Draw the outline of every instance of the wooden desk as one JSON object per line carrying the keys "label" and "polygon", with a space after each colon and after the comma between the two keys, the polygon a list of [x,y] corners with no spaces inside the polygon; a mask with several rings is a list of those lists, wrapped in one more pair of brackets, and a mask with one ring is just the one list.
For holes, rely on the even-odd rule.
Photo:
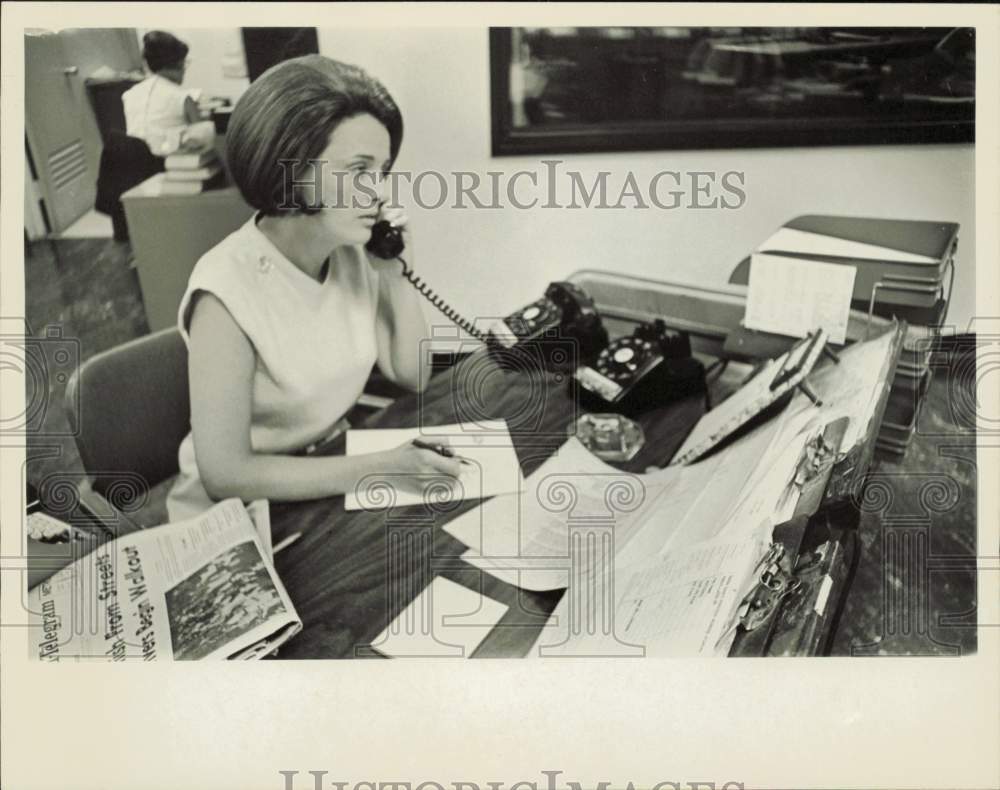
{"label": "wooden desk", "polygon": [[[343,496],[301,504],[271,504],[272,537],[276,543],[292,532],[302,531],[302,538],[276,556],[276,567],[301,618],[305,629],[280,649],[280,658],[347,658],[365,654],[364,648],[439,574],[506,604],[509,611],[476,651],[474,657],[525,656],[563,592],[535,593],[519,590],[458,560],[466,547],[440,529],[447,521],[479,504],[468,501],[436,513],[422,506],[392,509],[382,512],[345,512]],[[481,351],[433,379],[426,393],[404,397],[368,421],[366,428],[406,427],[419,424],[446,424],[476,419],[506,419],[524,475],[532,474],[566,439],[566,428],[577,416],[563,376],[532,369],[505,373]],[[704,398],[695,395],[642,418],[647,443],[631,462],[615,466],[636,473],[672,454],[705,410]],[[402,538],[412,552],[388,571],[390,551],[395,552]],[[343,442],[331,446],[330,453],[343,452]],[[475,413],[460,404],[475,403]]]}
{"label": "wooden desk", "polygon": [[[564,592],[533,593],[513,587],[459,560],[466,547],[441,529],[447,521],[477,506],[475,501],[433,509],[421,507],[394,508],[380,512],[345,512],[341,496],[308,503],[271,504],[272,535],[276,543],[297,530],[304,536],[276,557],[276,567],[303,621],[304,630],[281,650],[281,658],[359,657],[371,653],[365,647],[439,574],[509,606],[508,612],[474,653],[474,657],[525,656]],[[420,424],[437,425],[476,420],[505,418],[524,474],[531,475],[566,439],[566,428],[579,414],[562,375],[544,372],[539,360],[506,373],[482,350],[434,379],[425,394],[405,396],[363,424],[368,428],[411,427]],[[846,549],[857,523],[857,511],[847,507],[794,521],[774,536],[785,545],[791,561],[825,544],[826,558],[802,584],[802,595],[788,600],[773,618],[775,626],[742,635],[734,644],[733,655],[789,654],[806,655],[824,651],[835,628],[839,606],[831,605],[818,619],[810,614],[824,576],[831,579],[830,602],[839,602],[848,584],[850,553]],[[663,466],[707,408],[704,397],[696,396],[674,402],[640,418],[647,442],[631,462],[613,465],[625,471],[641,473],[650,465]],[[852,473],[841,480],[859,484],[870,462],[888,388],[882,394],[867,436],[843,461]],[[739,385],[738,379],[711,386],[714,402]],[[884,373],[889,380],[898,355],[900,336]],[[343,440],[328,448],[329,453],[343,453]]]}
{"label": "wooden desk", "polygon": [[176,325],[178,309],[192,269],[202,255],[239,227],[252,215],[253,211],[243,200],[235,186],[230,185],[189,196],[160,195],[157,186],[158,180],[155,176],[123,194],[122,198],[149,328],[153,332]]}

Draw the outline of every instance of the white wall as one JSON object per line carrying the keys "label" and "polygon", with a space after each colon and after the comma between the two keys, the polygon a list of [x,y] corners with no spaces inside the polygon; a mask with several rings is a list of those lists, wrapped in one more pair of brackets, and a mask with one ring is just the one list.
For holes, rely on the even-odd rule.
{"label": "white wall", "polygon": [[815,213],[956,221],[961,224],[956,286],[948,323],[964,328],[975,310],[974,151],[969,145],[888,146],[712,151],[669,151],[511,158],[490,156],[488,33],[486,29],[410,29],[368,31],[337,28],[319,30],[320,52],[364,67],[384,82],[402,109],[406,127],[398,169],[406,170],[474,171],[540,169],[540,158],[563,158],[565,169],[579,170],[589,184],[599,170],[634,171],[641,182],[661,170],[745,171],[747,200],[742,209],[514,210],[411,209],[418,269],[443,296],[471,315],[501,315],[537,297],[549,282],[586,266],[660,278],[725,282],[733,266],[785,221],[800,214]]}

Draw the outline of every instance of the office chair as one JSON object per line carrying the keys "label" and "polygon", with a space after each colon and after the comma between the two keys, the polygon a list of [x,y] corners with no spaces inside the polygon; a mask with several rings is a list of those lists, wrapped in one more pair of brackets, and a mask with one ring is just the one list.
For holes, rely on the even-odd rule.
{"label": "office chair", "polygon": [[139,525],[150,526],[166,522],[166,495],[173,477],[178,473],[178,448],[190,429],[190,413],[186,348],[178,330],[170,328],[134,340],[99,354],[85,362],[72,376],[67,386],[65,408],[85,470],[92,478],[92,488]]}
{"label": "office chair", "polygon": [[129,235],[123,207],[120,198],[123,193],[165,169],[164,159],[153,155],[144,140],[129,136],[121,132],[112,130],[108,135],[100,157],[95,204],[95,209],[111,217],[115,241],[129,241]]}
{"label": "office chair", "polygon": [[[92,488],[132,522],[145,527],[167,523],[166,498],[178,469],[178,448],[190,429],[190,410],[186,347],[177,328],[168,328],[105,351],[88,360],[70,377],[65,396],[65,409],[86,472],[92,477]],[[403,390],[381,376],[375,368],[355,407],[345,416],[353,424],[391,404]]]}

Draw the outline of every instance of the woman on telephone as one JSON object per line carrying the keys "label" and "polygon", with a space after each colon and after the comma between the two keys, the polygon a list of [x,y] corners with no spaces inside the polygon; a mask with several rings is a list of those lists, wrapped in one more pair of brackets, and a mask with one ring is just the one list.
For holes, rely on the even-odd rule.
{"label": "woman on telephone", "polygon": [[376,222],[384,219],[403,231],[408,266],[413,264],[412,245],[402,210],[382,208],[385,185],[379,176],[390,169],[400,148],[403,118],[384,86],[360,69],[315,54],[279,63],[252,83],[234,108],[227,135],[227,159],[232,178],[256,215],[198,260],[179,309],[179,327],[188,345],[192,430],[179,450],[180,474],[167,502],[171,520],[196,514],[221,498],[303,500],[345,493],[371,473],[460,473],[458,460],[407,444],[389,451],[357,456],[312,457],[303,450],[329,436],[361,393],[374,363],[391,380],[414,390],[428,380],[427,361],[422,358],[418,342],[430,334],[418,294],[403,276],[399,261],[374,258],[364,247]]}

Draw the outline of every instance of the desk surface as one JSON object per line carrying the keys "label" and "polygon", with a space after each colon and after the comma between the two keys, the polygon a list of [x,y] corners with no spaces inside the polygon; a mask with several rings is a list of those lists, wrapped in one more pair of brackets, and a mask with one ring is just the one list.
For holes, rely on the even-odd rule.
{"label": "desk surface", "polygon": [[[433,575],[442,575],[508,605],[508,613],[475,652],[474,657],[525,656],[564,592],[535,593],[519,590],[458,560],[466,547],[440,529],[446,521],[479,504],[465,501],[446,513],[434,514],[420,506],[380,512],[345,512],[343,496],[306,503],[271,505],[272,536],[275,542],[298,530],[304,537],[276,556],[276,567],[303,622],[304,630],[281,648],[280,658],[346,658],[366,654],[364,648],[429,584]],[[366,423],[365,428],[411,427],[421,418],[425,424],[446,424],[474,419],[506,419],[525,476],[534,472],[566,439],[566,428],[577,415],[563,375],[542,372],[539,366],[506,373],[481,351],[433,379],[425,394],[404,397]],[[704,397],[694,395],[641,418],[647,444],[631,462],[617,466],[623,470],[640,472],[652,464],[662,464],[676,449],[705,409]],[[388,532],[404,518],[412,525],[428,525],[397,573],[387,574],[389,547]],[[343,452],[343,444],[333,444],[330,453]]]}
{"label": "desk surface", "polygon": [[160,201],[174,200],[179,201],[192,201],[219,200],[243,202],[238,190],[235,186],[227,182],[214,188],[204,190],[198,193],[186,195],[170,194],[162,194],[161,187],[165,177],[165,173],[157,173],[124,193],[121,198],[123,201],[153,199]]}

